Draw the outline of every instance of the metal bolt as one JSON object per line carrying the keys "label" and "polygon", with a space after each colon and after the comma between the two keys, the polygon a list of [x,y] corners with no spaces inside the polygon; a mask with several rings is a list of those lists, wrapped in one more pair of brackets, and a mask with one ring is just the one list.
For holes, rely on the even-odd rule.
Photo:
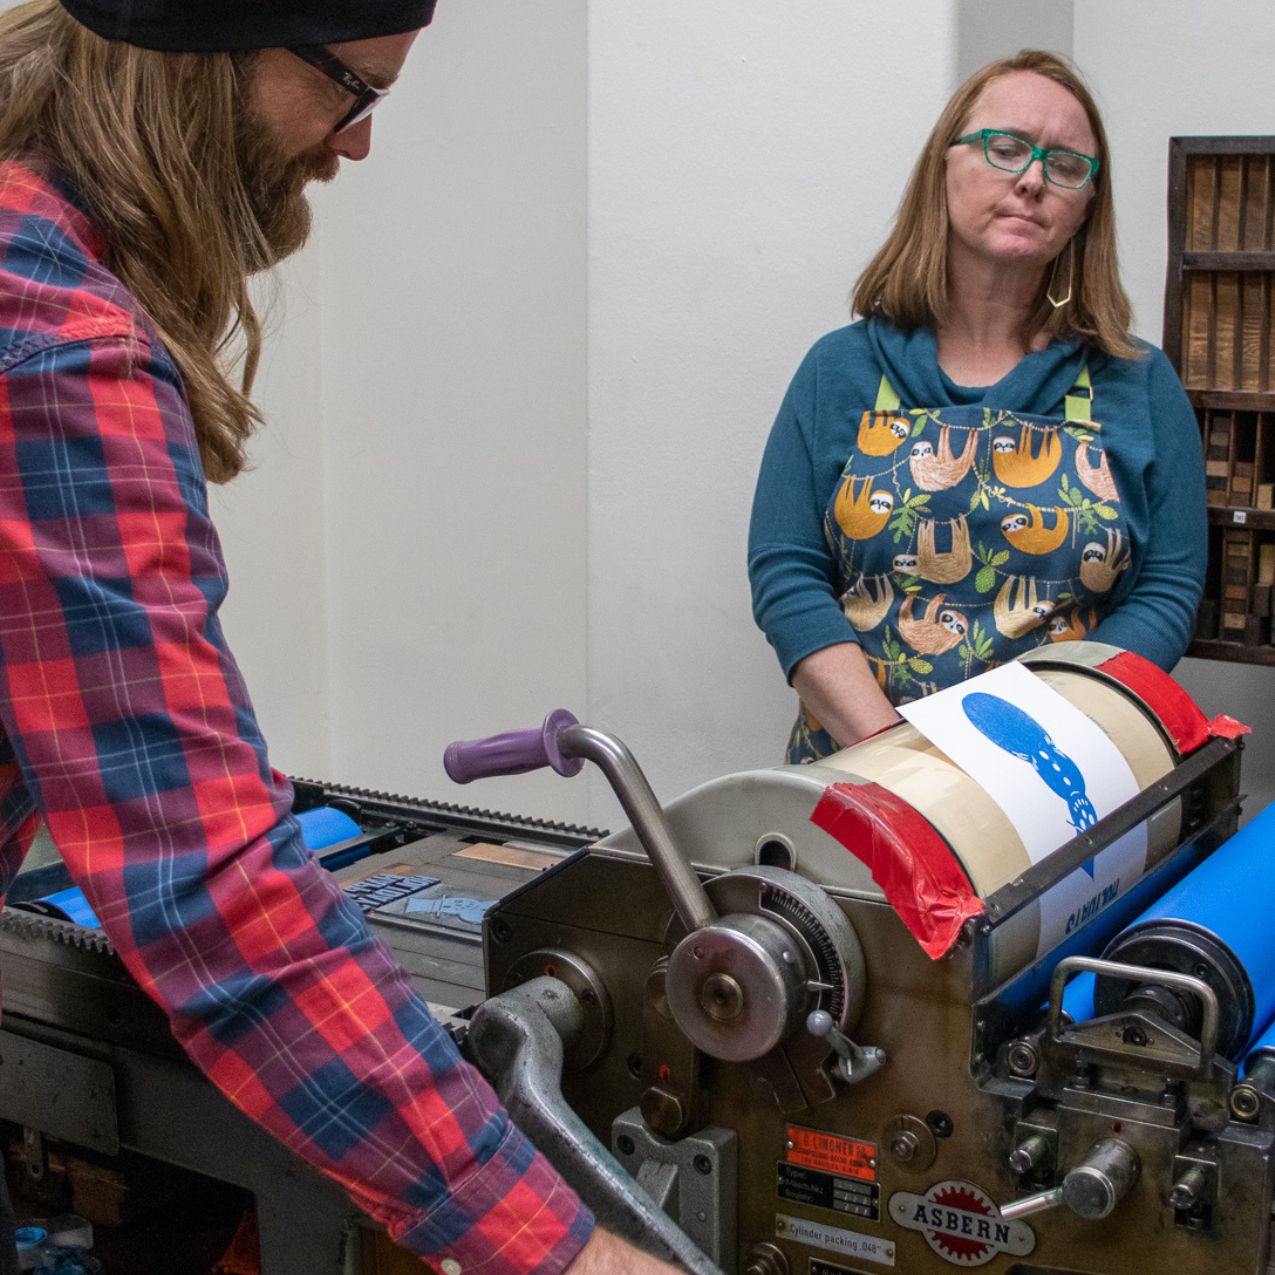
{"label": "metal bolt", "polygon": [[1147,1036],[1141,1027],[1135,1024],[1131,1024],[1124,1029],[1123,1036],[1123,1042],[1138,1047],[1146,1046],[1147,1042]]}
{"label": "metal bolt", "polygon": [[679,1096],[658,1085],[649,1088],[642,1094],[639,1104],[641,1115],[648,1126],[656,1132],[667,1138],[673,1138],[682,1132],[686,1117],[684,1107]]}
{"label": "metal bolt", "polygon": [[708,1156],[703,1154],[698,1154],[693,1159],[692,1164],[697,1173],[707,1176],[711,1174],[713,1170],[712,1162]]}
{"label": "metal bolt", "polygon": [[1206,1174],[1202,1166],[1192,1165],[1174,1185],[1169,1196],[1169,1203],[1176,1210],[1184,1210],[1192,1208],[1197,1202],[1206,1185]]}
{"label": "metal bolt", "polygon": [[893,1157],[900,1162],[906,1164],[915,1158],[920,1149],[919,1140],[914,1133],[905,1130],[898,1133],[892,1140],[890,1144],[890,1151]]}
{"label": "metal bolt", "polygon": [[700,1005],[709,1017],[719,1022],[729,1022],[738,1017],[744,1009],[745,997],[743,989],[732,976],[722,973],[716,973],[707,978],[702,986],[700,994]]}
{"label": "metal bolt", "polygon": [[622,1134],[617,1137],[617,1147],[621,1154],[626,1155],[632,1155],[635,1150],[635,1143],[632,1137],[627,1134]]}
{"label": "metal bolt", "polygon": [[1048,1153],[1048,1144],[1045,1138],[1038,1134],[1031,1134],[1021,1144],[1012,1151],[1008,1159],[1009,1166],[1017,1174],[1024,1175],[1034,1170]]}

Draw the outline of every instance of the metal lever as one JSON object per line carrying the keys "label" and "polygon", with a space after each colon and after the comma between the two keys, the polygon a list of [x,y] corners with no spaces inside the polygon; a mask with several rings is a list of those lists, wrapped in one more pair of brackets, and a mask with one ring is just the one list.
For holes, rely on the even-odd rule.
{"label": "metal lever", "polygon": [[695,1275],[722,1275],[721,1271],[620,1165],[566,1102],[561,1093],[563,1048],[581,1029],[584,1014],[571,988],[556,978],[541,977],[485,1001],[475,1011],[466,1036],[465,1050],[489,1079],[516,1124],[534,1141],[607,1227],[666,1260],[675,1260]]}
{"label": "metal lever", "polygon": [[1005,1220],[1013,1220],[1027,1217],[1056,1207],[1064,1203],[1062,1187],[1056,1187],[1017,1200],[1000,1208],[1000,1217]]}
{"label": "metal lever", "polygon": [[549,714],[540,730],[515,731],[474,741],[457,741],[448,746],[444,758],[445,771],[455,782],[466,783],[481,777],[520,773],[549,766],[568,778],[578,773],[585,759],[594,762],[605,774],[648,855],[678,915],[689,932],[704,928],[718,917],[696,873],[676,847],[663,811],[642,771],[627,746],[611,734],[581,725],[569,711],[560,709]]}
{"label": "metal lever", "polygon": [[999,1211],[1002,1219],[1013,1220],[1032,1215],[1064,1204],[1079,1216],[1088,1220],[1098,1220],[1109,1215],[1136,1181],[1140,1170],[1138,1155],[1129,1144],[1118,1138],[1108,1138],[1094,1144],[1082,1162],[1068,1171],[1061,1186],[1025,1197],[1003,1206]]}
{"label": "metal lever", "polygon": [[814,1010],[806,1018],[806,1028],[810,1034],[825,1041],[838,1056],[837,1071],[847,1083],[857,1083],[878,1070],[887,1060],[886,1052],[878,1046],[857,1046],[837,1028],[831,1015],[826,1010]]}

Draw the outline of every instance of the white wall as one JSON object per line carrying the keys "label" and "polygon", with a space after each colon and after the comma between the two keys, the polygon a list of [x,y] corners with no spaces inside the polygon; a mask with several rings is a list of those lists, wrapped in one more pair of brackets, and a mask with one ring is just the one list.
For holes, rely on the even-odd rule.
{"label": "white wall", "polygon": [[1044,49],[1071,57],[1073,44],[1074,0],[966,0],[960,7],[956,29],[956,69],[958,79],[962,81],[990,61],[1025,48]]}
{"label": "white wall", "polygon": [[[812,341],[847,320],[847,296],[855,274],[882,238],[901,192],[900,157],[915,154],[952,86],[954,3],[943,0],[892,6],[817,2],[783,7],[737,0],[607,0],[590,8],[589,637],[591,717],[625,738],[664,797],[727,771],[778,763],[796,705],[769,648],[752,623],[745,567],[746,524],[761,449],[789,379]],[[591,810],[604,823],[615,817],[596,779]]]}
{"label": "white wall", "polygon": [[[814,0],[781,8],[768,0],[445,0],[378,121],[373,158],[317,194],[317,242],[285,269],[282,326],[272,339],[260,397],[271,423],[252,448],[258,469],[213,497],[234,581],[225,621],[281,769],[561,819],[616,823],[619,814],[602,786],[533,775],[459,789],[444,779],[438,757],[448,739],[537,722],[548,708],[564,704],[629,741],[663,797],[723,771],[776,760],[793,700],[749,614],[743,543],[756,462],[786,382],[810,342],[843,321],[851,280],[883,235],[918,145],[956,80],[989,59],[1028,43],[1073,52],[1103,103],[1113,144],[1124,263],[1143,334],[1158,340],[1163,289],[1165,157],[1172,133],[1275,132],[1275,7],[1266,0],[1230,0],[1223,12],[1188,0],[921,0],[886,6]],[[1188,661],[1181,673],[1205,706],[1263,725],[1275,698],[1275,672]],[[1245,766],[1254,803],[1270,798],[1275,757],[1260,733]]]}
{"label": "white wall", "polygon": [[321,253],[316,245],[284,265],[273,285],[264,279],[256,294],[270,329],[254,395],[268,422],[249,446],[253,468],[232,483],[211,489],[210,503],[221,537],[232,586],[221,616],[227,639],[240,664],[276,763],[295,775],[325,776],[331,772],[331,699],[328,672],[328,609],[324,567],[323,434],[323,386],[313,369],[321,332],[319,292]]}
{"label": "white wall", "polygon": [[322,193],[322,326],[315,364],[323,384],[325,464],[324,507],[332,730],[331,779],[573,821],[584,819],[587,790],[548,773],[457,790],[442,774],[441,755],[448,741],[538,723],[553,706],[587,707],[586,428],[586,8],[582,0],[530,5],[518,0],[443,5],[391,100],[377,114],[372,158]]}
{"label": "white wall", "polygon": [[[1275,6],[1268,0],[1231,0],[1223,7],[1201,5],[1191,0],[1075,0],[1075,56],[1097,90],[1111,144],[1123,274],[1135,307],[1138,333],[1159,344],[1162,335],[1167,239],[1166,204],[1168,145],[1171,136],[1198,134],[1275,134]],[[1275,669],[1186,659],[1175,672],[1207,713],[1230,713],[1254,727],[1243,762],[1248,816],[1275,799]]]}

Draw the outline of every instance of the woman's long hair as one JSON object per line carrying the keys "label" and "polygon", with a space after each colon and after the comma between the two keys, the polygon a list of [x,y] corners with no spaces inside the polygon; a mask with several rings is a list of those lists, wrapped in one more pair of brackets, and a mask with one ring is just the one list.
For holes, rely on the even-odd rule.
{"label": "woman's long hair", "polygon": [[[261,327],[248,290],[249,274],[271,261],[271,253],[245,181],[238,140],[251,55],[158,53],[101,38],[74,22],[55,0],[34,0],[0,16],[0,159],[36,158],[70,181],[108,245],[106,264],[130,290],[157,329],[181,371],[208,479],[223,483],[244,468],[244,443],[261,419],[249,396],[260,357]],[[239,386],[231,383],[227,353],[237,347],[243,365]]]}
{"label": "woman's long hair", "polygon": [[950,144],[964,134],[975,102],[989,83],[1006,74],[1024,71],[1046,76],[1068,90],[1083,106],[1098,144],[1099,171],[1094,178],[1089,214],[1062,255],[1060,287],[1065,287],[1070,253],[1071,301],[1057,309],[1047,301],[1050,279],[1048,270],[1021,332],[1025,352],[1041,331],[1052,337],[1077,337],[1114,356],[1128,358],[1138,353],[1130,338],[1132,307],[1119,279],[1109,146],[1096,103],[1075,68],[1050,52],[1026,50],[984,66],[958,89],[941,114],[910,177],[890,235],[860,277],[853,292],[852,309],[863,316],[878,316],[905,330],[944,322],[952,311],[947,249],[949,224],[946,197],[946,155]]}

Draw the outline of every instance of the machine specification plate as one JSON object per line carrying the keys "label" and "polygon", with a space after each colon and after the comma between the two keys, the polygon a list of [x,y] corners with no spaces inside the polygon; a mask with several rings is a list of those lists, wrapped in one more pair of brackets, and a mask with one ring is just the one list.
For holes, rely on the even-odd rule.
{"label": "machine specification plate", "polygon": [[843,1229],[828,1227],[809,1220],[783,1214],[776,1214],[775,1233],[777,1238],[833,1252],[846,1258],[864,1260],[890,1267],[895,1266],[895,1246],[893,1242]]}
{"label": "machine specification plate", "polygon": [[837,1211],[868,1220],[876,1221],[880,1219],[879,1187],[875,1184],[837,1176],[790,1163],[778,1162],[777,1167],[778,1179],[776,1191],[779,1198],[790,1201]]}
{"label": "machine specification plate", "polygon": [[786,1129],[786,1160],[790,1163],[845,1177],[855,1178],[867,1182],[876,1182],[876,1144],[793,1125]]}

